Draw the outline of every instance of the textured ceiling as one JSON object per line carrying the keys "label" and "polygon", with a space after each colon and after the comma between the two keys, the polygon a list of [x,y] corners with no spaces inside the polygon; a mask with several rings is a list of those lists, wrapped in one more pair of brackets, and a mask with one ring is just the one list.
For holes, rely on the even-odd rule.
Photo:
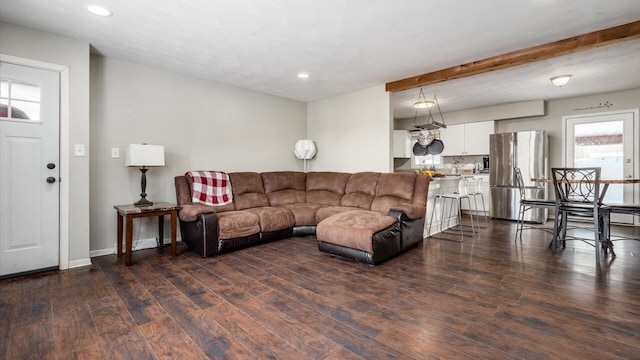
{"label": "textured ceiling", "polygon": [[[640,19],[640,0],[489,0],[485,1],[399,0],[233,0],[152,1],[148,0],[95,0],[115,13],[113,17],[99,18],[87,12],[83,1],[63,0],[0,0],[0,20],[89,42],[97,54],[159,67],[178,72],[298,100],[310,101],[369,87],[404,78],[634,21]],[[637,41],[542,62],[453,81],[426,88],[424,94],[437,93],[445,112],[514,101],[555,98],[640,87],[637,60],[640,53]],[[575,73],[571,84],[564,88],[551,88],[547,78],[560,72]],[[405,96],[393,94],[394,107],[402,117],[412,116],[411,109],[400,105],[412,95],[410,90]],[[297,72],[307,72],[312,76],[305,80],[297,79]]]}
{"label": "textured ceiling", "polygon": [[[604,47],[492,72],[423,87],[423,91],[427,99],[436,96],[443,112],[467,109],[536,99],[551,100],[631,89],[640,88],[640,39]],[[419,89],[412,89],[391,94],[395,118],[413,118],[417,114],[412,104],[418,97]],[[551,76],[569,73],[573,75],[569,84],[563,87],[554,87],[550,81]],[[427,110],[419,110],[418,116],[425,115]]]}

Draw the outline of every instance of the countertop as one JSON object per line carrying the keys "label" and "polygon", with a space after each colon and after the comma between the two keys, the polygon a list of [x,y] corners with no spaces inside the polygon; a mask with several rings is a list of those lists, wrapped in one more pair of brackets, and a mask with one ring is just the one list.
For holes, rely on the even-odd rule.
{"label": "countertop", "polygon": [[[479,172],[481,173],[467,174],[447,174],[446,176],[442,177],[432,177],[432,180],[454,180],[462,178],[472,178],[478,176],[482,176],[482,177],[486,176],[488,177],[489,176],[489,172]],[[394,173],[415,173],[415,170],[401,170],[399,171],[394,171]]]}
{"label": "countertop", "polygon": [[468,175],[449,175],[442,177],[432,177],[432,181],[455,180],[458,180],[462,178],[472,178],[476,175],[470,175],[472,174]]}

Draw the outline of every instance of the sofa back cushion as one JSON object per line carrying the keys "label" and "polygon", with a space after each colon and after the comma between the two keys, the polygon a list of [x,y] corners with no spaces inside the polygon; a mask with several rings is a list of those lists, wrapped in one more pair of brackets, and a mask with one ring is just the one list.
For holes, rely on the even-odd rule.
{"label": "sofa back cushion", "polygon": [[264,190],[271,206],[274,206],[305,202],[305,186],[306,174],[302,172],[281,171],[279,172],[265,172],[261,174],[264,186]]}
{"label": "sofa back cushion", "polygon": [[192,203],[191,189],[190,185],[186,176],[181,175],[174,177],[174,181],[176,190],[176,198],[178,206],[185,205],[191,205]]}
{"label": "sofa back cushion", "polygon": [[357,207],[370,211],[372,202],[376,194],[376,187],[381,173],[367,172],[359,172],[351,175],[346,185],[345,194],[341,200],[341,206]]}
{"label": "sofa back cushion", "polygon": [[417,174],[401,173],[381,173],[376,188],[376,195],[373,201],[372,200],[371,210],[386,213],[391,209],[399,209],[396,205],[406,204],[407,205],[412,205],[413,201],[414,190]]}
{"label": "sofa back cushion", "polygon": [[306,203],[315,203],[335,206],[340,205],[342,197],[344,195],[347,182],[352,174],[336,172],[312,172],[306,174]]}
{"label": "sofa back cushion", "polygon": [[430,176],[421,175],[417,175],[414,188],[414,192],[412,198],[414,206],[415,205],[426,207],[428,192],[429,184],[431,180]]}
{"label": "sofa back cushion", "polygon": [[241,210],[251,208],[269,206],[269,201],[265,194],[262,178],[259,173],[251,172],[237,172],[235,173],[229,173],[232,189],[235,207],[236,210]]}

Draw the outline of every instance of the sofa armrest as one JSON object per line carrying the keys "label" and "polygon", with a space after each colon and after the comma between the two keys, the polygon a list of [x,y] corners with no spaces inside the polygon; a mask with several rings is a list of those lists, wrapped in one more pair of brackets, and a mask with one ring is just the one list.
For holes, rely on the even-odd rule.
{"label": "sofa armrest", "polygon": [[398,210],[389,210],[387,214],[389,216],[391,216],[397,219],[397,220],[400,224],[403,220],[409,220],[409,219],[404,211]]}
{"label": "sofa armrest", "polygon": [[193,204],[185,204],[180,206],[179,216],[180,220],[188,222],[195,221],[199,215],[203,214],[216,213],[216,209],[212,206],[201,204],[195,203]]}
{"label": "sofa armrest", "polygon": [[423,240],[424,226],[424,216],[420,218],[414,219],[409,218],[404,211],[394,210],[390,210],[387,214],[388,216],[392,216],[397,219],[399,225],[401,238],[400,241],[400,246],[403,250],[411,247]]}
{"label": "sofa armrest", "polygon": [[181,218],[180,221],[180,225],[182,240],[192,249],[197,253],[204,257],[215,255],[219,252],[218,235],[218,218],[216,212],[211,212],[209,213],[202,213],[197,215],[195,221],[186,221]]}
{"label": "sofa armrest", "polygon": [[407,218],[412,220],[417,219],[423,218],[426,213],[426,206],[422,205],[410,204],[397,204],[390,206],[389,212],[396,211],[403,212]]}

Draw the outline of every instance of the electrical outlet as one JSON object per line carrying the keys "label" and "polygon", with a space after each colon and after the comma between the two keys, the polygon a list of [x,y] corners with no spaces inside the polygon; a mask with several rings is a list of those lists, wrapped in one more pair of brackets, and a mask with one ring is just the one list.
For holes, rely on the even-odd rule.
{"label": "electrical outlet", "polygon": [[117,148],[111,148],[111,158],[115,159],[120,158],[119,149],[119,148],[115,147]]}
{"label": "electrical outlet", "polygon": [[84,144],[75,144],[74,155],[78,157],[82,157],[85,156],[85,149]]}

